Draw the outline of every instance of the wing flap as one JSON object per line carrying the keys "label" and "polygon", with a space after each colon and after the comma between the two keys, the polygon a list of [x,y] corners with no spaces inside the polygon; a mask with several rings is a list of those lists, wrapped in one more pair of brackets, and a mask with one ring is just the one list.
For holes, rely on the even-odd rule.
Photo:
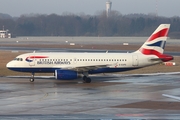
{"label": "wing flap", "polygon": [[72,68],[68,68],[75,71],[82,72],[91,70],[95,70],[99,68],[104,68],[108,66],[106,65],[96,65],[92,66],[81,66]]}
{"label": "wing flap", "polygon": [[104,65],[106,64],[99,65],[95,65],[85,66],[80,66],[68,67],[62,68],[64,69],[73,70],[79,72],[83,72],[91,70],[95,70],[101,68],[106,68],[110,67],[115,66],[118,64],[116,63],[117,64],[112,64],[106,65],[108,64]]}

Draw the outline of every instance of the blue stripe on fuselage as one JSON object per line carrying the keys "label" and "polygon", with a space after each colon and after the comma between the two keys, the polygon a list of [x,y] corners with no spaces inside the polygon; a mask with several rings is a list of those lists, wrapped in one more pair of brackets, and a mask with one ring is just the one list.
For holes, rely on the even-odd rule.
{"label": "blue stripe on fuselage", "polygon": [[14,71],[23,72],[28,72],[41,73],[54,73],[55,69],[56,70],[60,68],[7,68]]}
{"label": "blue stripe on fuselage", "polygon": [[137,69],[139,68],[99,68],[101,69],[93,70],[89,71],[89,74],[94,74],[101,73],[105,73],[118,72],[122,72],[132,70]]}
{"label": "blue stripe on fuselage", "polygon": [[[7,68],[14,71],[23,72],[28,72],[33,73],[31,72],[36,73],[54,73],[55,71],[56,70],[60,68]],[[94,70],[90,70],[89,73],[90,74],[104,73],[117,72],[129,71],[130,70],[139,69],[137,68],[99,68],[101,69]]]}

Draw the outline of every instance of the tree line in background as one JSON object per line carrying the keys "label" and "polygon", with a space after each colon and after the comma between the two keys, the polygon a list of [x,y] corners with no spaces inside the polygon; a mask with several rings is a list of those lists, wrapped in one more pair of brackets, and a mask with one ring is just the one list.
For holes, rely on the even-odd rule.
{"label": "tree line in background", "polygon": [[97,15],[92,16],[88,15],[80,15],[68,14],[58,15],[54,14],[48,15],[39,14],[35,15],[36,14],[30,15],[23,15],[19,17],[15,18],[10,17],[6,15],[6,17],[4,17],[0,16],[0,26],[4,27],[10,31],[13,35],[18,36],[146,36],[150,35],[159,24],[166,23],[167,23],[171,24],[170,35],[173,38],[180,38],[180,17],[171,17],[171,18],[156,16],[152,14],[144,15],[146,14],[135,14],[123,15],[116,11],[112,11],[109,17],[107,19],[105,11],[103,12],[102,12]]}

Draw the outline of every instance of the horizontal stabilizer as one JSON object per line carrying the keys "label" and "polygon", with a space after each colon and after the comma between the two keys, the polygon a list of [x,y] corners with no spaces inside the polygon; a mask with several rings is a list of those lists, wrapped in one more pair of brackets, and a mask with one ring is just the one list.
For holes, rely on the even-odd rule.
{"label": "horizontal stabilizer", "polygon": [[161,58],[153,58],[149,60],[153,61],[163,61],[163,59]]}

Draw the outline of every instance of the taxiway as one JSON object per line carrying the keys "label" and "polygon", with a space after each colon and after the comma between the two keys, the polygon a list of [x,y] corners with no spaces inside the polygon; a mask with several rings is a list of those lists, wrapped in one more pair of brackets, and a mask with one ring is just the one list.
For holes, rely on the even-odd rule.
{"label": "taxiway", "polygon": [[83,119],[87,118],[100,119],[116,119],[120,118],[137,119],[144,119],[142,118],[151,119],[176,119],[180,117],[180,102],[169,98],[163,97],[162,94],[169,94],[173,95],[180,96],[179,92],[180,88],[180,73],[176,73],[162,74],[132,75],[106,74],[106,75],[101,74],[97,76],[92,76],[93,82],[89,84],[82,83],[80,79],[73,81],[58,81],[51,78],[37,78],[33,84],[29,82],[28,78],[24,77],[0,77],[0,112],[1,118],[5,118],[24,119],[22,118],[37,119],[41,118],[48,119],[56,119],[60,118],[69,119]]}

